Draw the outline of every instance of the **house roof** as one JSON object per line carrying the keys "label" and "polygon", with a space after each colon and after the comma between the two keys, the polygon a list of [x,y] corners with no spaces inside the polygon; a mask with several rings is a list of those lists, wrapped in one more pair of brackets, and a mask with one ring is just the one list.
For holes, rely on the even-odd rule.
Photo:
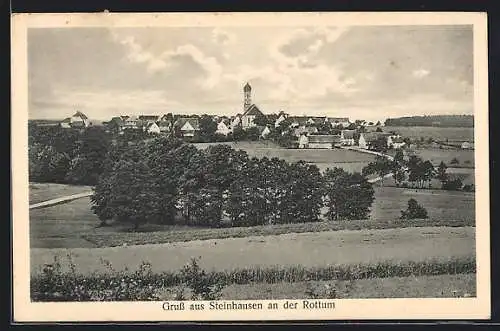
{"label": "house roof", "polygon": [[119,117],[124,121],[128,119],[129,119],[130,116],[126,115],[123,115]]}
{"label": "house roof", "polygon": [[327,119],[330,123],[334,123],[339,122],[337,123],[345,122],[349,122],[349,118],[343,117],[328,117]]}
{"label": "house roof", "polygon": [[71,118],[67,117],[69,118],[65,118],[62,122],[61,120],[61,123],[70,123],[71,122]]}
{"label": "house roof", "polygon": [[190,118],[184,117],[178,119],[175,125],[181,128],[188,122],[192,126],[194,130],[199,130],[199,120],[196,118]]}
{"label": "house roof", "polygon": [[247,82],[244,86],[244,91],[251,91],[251,87],[249,83]]}
{"label": "house roof", "polygon": [[83,120],[88,119],[88,117],[80,111],[78,111],[72,116],[75,117],[79,117],[83,119]]}
{"label": "house roof", "polygon": [[258,107],[254,104],[253,104],[249,106],[243,114],[242,116],[251,116],[249,115],[255,116],[260,114],[263,115],[263,114]]}
{"label": "house roof", "polygon": [[151,126],[156,125],[157,126],[156,122],[150,122],[145,126],[149,129]]}
{"label": "house roof", "polygon": [[340,135],[309,135],[308,138],[309,143],[336,143],[340,142]]}
{"label": "house roof", "polygon": [[149,121],[155,121],[159,118],[158,117],[157,115],[141,115],[138,117],[140,120]]}
{"label": "house roof", "polygon": [[342,130],[342,133],[344,137],[344,139],[354,139],[355,130]]}
{"label": "house roof", "polygon": [[305,125],[308,120],[308,117],[302,116],[289,116],[288,119],[291,120],[292,123],[295,122],[299,123],[299,125]]}
{"label": "house roof", "polygon": [[379,138],[380,137],[387,137],[391,135],[390,133],[380,132],[368,132],[366,133],[362,133],[363,136],[366,141],[373,141]]}

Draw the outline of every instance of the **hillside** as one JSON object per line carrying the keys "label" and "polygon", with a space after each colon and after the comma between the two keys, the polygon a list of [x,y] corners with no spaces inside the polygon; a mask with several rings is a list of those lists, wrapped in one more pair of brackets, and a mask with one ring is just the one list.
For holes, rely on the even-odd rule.
{"label": "hillside", "polygon": [[432,116],[417,116],[394,118],[390,118],[385,121],[385,126],[420,126],[443,127],[474,127],[474,115],[434,115]]}

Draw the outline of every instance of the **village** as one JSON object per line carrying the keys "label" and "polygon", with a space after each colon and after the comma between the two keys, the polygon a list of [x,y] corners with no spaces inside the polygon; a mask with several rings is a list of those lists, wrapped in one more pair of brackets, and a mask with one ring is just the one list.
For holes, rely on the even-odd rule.
{"label": "village", "polygon": [[[351,147],[366,150],[373,149],[377,150],[396,149],[411,147],[412,141],[397,132],[384,130],[384,125],[379,121],[375,123],[362,120],[356,120],[352,121],[347,117],[309,116],[294,116],[282,111],[265,115],[258,105],[252,102],[252,87],[247,82],[243,88],[243,103],[242,112],[231,116],[217,115],[181,115],[169,113],[161,115],[126,115],[116,116],[107,121],[100,123],[109,132],[121,135],[128,131],[142,132],[151,135],[164,135],[179,138],[193,142],[211,142],[245,140],[269,140],[281,136],[282,140],[289,140],[285,147],[304,149],[330,149],[342,147]],[[83,112],[79,111],[57,124],[62,128],[83,128],[94,125]],[[464,140],[456,142],[463,149],[473,149],[473,142]],[[431,142],[435,148],[445,145],[444,141],[435,140]],[[200,135],[204,136],[205,140],[200,140]]]}

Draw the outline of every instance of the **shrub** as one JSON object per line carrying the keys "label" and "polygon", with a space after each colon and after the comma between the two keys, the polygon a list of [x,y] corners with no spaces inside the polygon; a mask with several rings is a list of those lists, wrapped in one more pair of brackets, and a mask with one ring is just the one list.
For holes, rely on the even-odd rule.
{"label": "shrub", "polygon": [[214,277],[210,277],[205,271],[201,269],[196,258],[192,258],[189,264],[185,265],[181,271],[181,275],[184,280],[183,284],[191,289],[192,293],[191,300],[216,300],[220,298],[223,287],[222,283],[218,279]]}
{"label": "shrub", "polygon": [[423,219],[428,218],[428,215],[426,210],[423,206],[419,205],[417,201],[415,199],[412,199],[408,200],[408,206],[406,210],[401,211],[401,219]]}
{"label": "shrub", "polygon": [[456,178],[454,179],[448,180],[442,183],[442,189],[445,190],[461,190],[463,185],[461,180],[460,178]]}
{"label": "shrub", "polygon": [[468,192],[473,192],[474,190],[474,185],[472,184],[467,184],[463,186],[462,190]]}

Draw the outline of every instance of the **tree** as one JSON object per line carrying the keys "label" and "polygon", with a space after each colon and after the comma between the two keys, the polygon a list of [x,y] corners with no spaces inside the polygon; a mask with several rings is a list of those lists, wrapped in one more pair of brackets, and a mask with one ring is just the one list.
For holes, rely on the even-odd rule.
{"label": "tree", "polygon": [[330,122],[326,121],[321,123],[317,126],[318,132],[318,134],[325,135],[333,134],[332,133],[333,128]]}
{"label": "tree", "polygon": [[382,128],[381,127],[377,127],[376,132],[383,132]]}
{"label": "tree", "polygon": [[29,171],[29,177],[30,181],[44,182],[63,183],[65,182],[66,175],[70,167],[70,159],[68,155],[64,153],[57,152],[54,147],[38,143],[34,143],[28,147]]}
{"label": "tree", "polygon": [[445,190],[461,190],[463,185],[462,180],[458,177],[454,179],[449,179],[442,183],[442,189]]}
{"label": "tree", "polygon": [[199,135],[200,139],[204,142],[210,142],[214,140],[214,136],[217,129],[217,123],[213,120],[212,116],[206,115],[202,115],[199,121]]}
{"label": "tree", "polygon": [[446,165],[442,160],[437,168],[436,177],[442,184],[448,180],[447,167]]}
{"label": "tree", "polygon": [[405,180],[406,176],[405,166],[404,155],[402,151],[398,150],[395,155],[393,160],[391,163],[391,170],[393,174],[393,178],[397,187],[399,187],[399,184]]}
{"label": "tree", "polygon": [[326,204],[328,207],[328,219],[333,220],[346,219],[350,220],[367,218],[369,214],[370,208],[374,200],[374,190],[372,186],[361,174],[357,173],[350,174],[340,168],[326,169],[324,176],[326,188]]}
{"label": "tree", "polygon": [[74,158],[72,159],[70,169],[66,176],[66,180],[70,183],[90,185],[94,185],[97,184],[99,177],[103,171],[107,153],[110,148],[111,143],[109,135],[100,127],[88,127],[77,142],[75,154]]}
{"label": "tree", "polygon": [[387,144],[387,139],[385,136],[381,136],[379,137],[370,143],[370,149],[375,151],[378,152],[384,153],[387,152],[388,147]]}
{"label": "tree", "polygon": [[423,206],[419,205],[417,201],[415,199],[412,199],[408,200],[408,206],[406,210],[402,210],[401,213],[401,219],[408,219],[406,220],[415,219],[424,219],[428,218],[428,215],[426,210]]}
{"label": "tree", "polygon": [[258,113],[255,117],[253,121],[253,123],[259,126],[266,126],[270,124],[274,124],[274,122],[271,123],[267,116],[261,113]]}
{"label": "tree", "polygon": [[260,137],[260,133],[258,127],[251,127],[247,129],[246,132],[247,139],[251,141],[255,141],[259,140]]}
{"label": "tree", "polygon": [[450,164],[454,165],[458,165],[459,164],[459,160],[455,157],[451,160]]}
{"label": "tree", "polygon": [[246,131],[241,128],[241,126],[237,126],[233,129],[232,136],[234,141],[240,141],[245,140],[247,136]]}
{"label": "tree", "polygon": [[367,166],[363,168],[362,172],[363,176],[366,176],[372,174],[377,174],[381,179],[382,186],[383,184],[384,177],[390,173],[392,169],[393,165],[386,157],[377,155],[374,162],[370,162]]}
{"label": "tree", "polygon": [[435,174],[435,170],[433,165],[432,164],[429,160],[427,160],[421,164],[422,169],[420,170],[422,174],[422,181],[430,183],[429,184],[429,188],[431,185],[431,181],[433,177],[434,179]]}

